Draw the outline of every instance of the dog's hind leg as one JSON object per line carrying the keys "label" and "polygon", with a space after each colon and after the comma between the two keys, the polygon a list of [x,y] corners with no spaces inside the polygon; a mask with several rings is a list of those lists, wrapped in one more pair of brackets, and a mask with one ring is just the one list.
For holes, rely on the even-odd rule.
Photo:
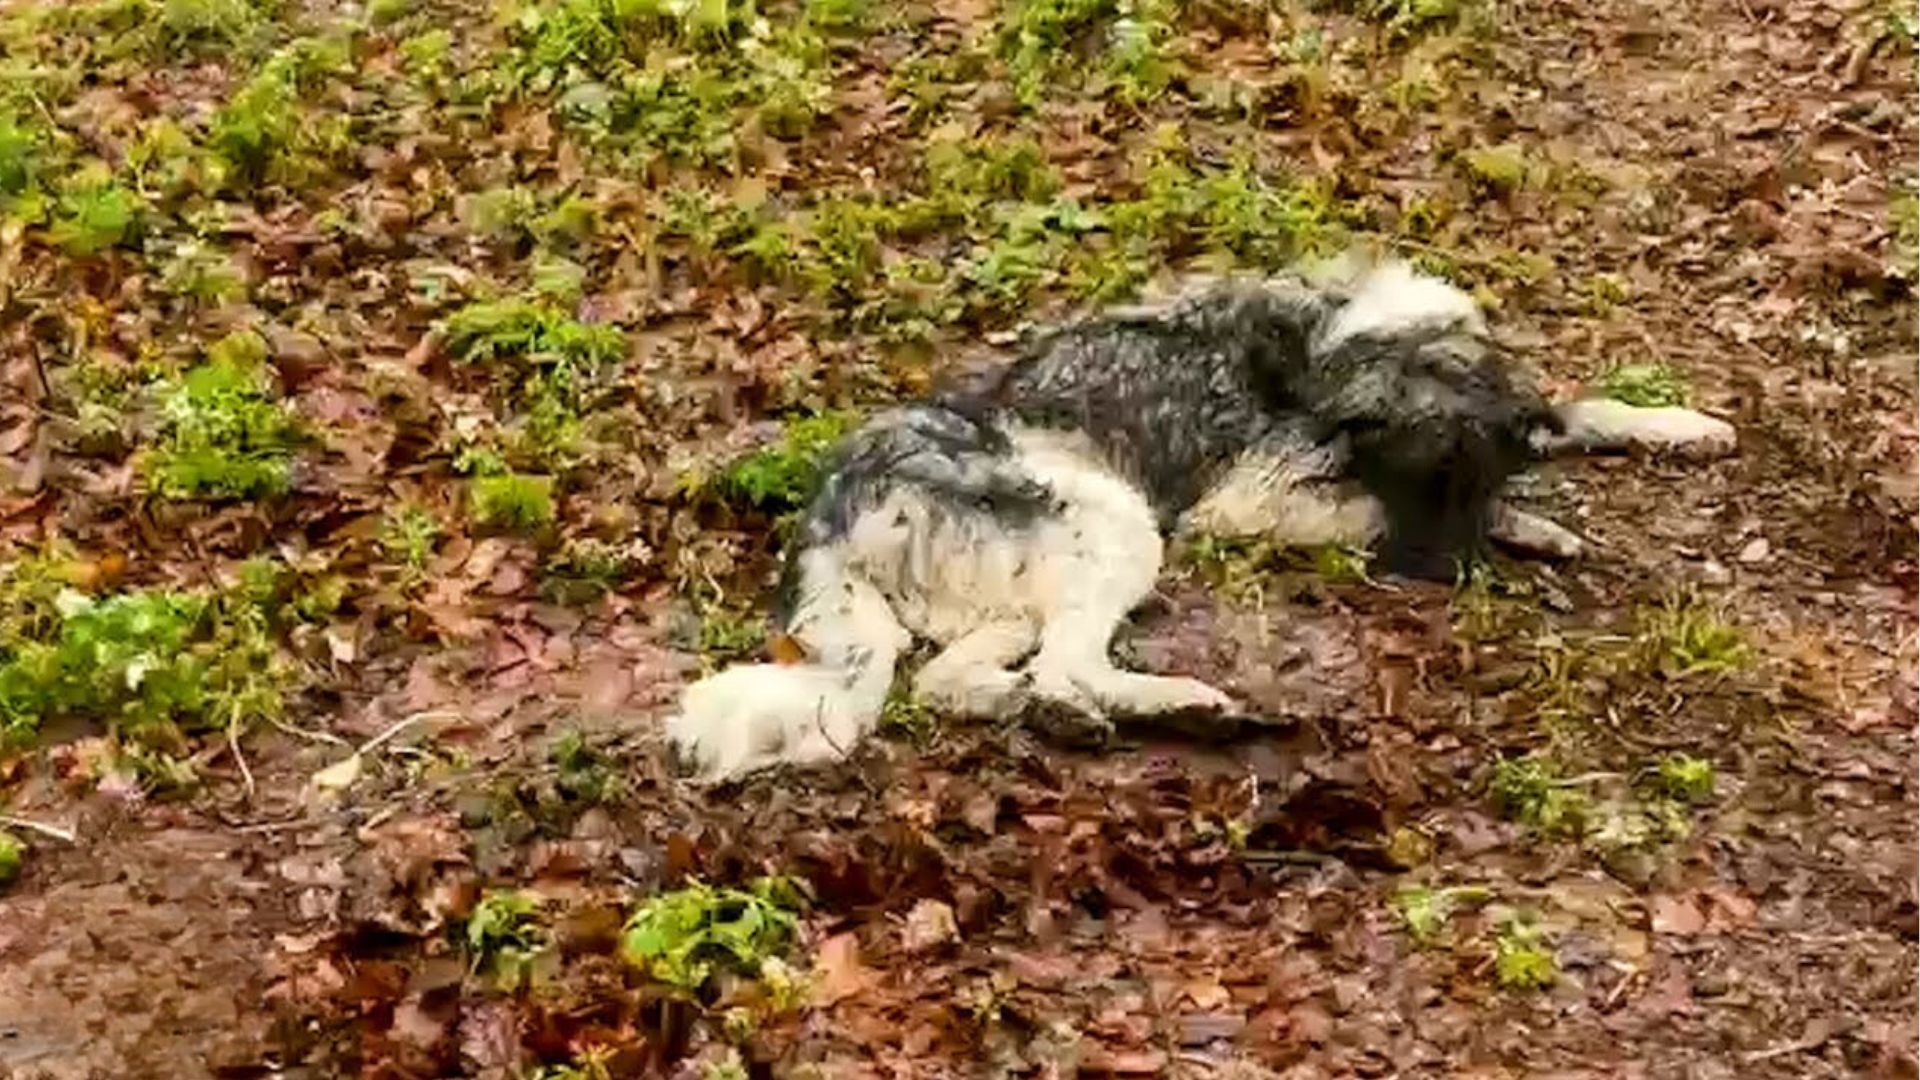
{"label": "dog's hind leg", "polygon": [[1058,735],[1082,739],[1102,739],[1112,731],[1108,717],[1149,718],[1181,714],[1227,714],[1236,710],[1230,697],[1197,679],[1126,672],[1113,664],[1109,652],[1112,637],[1133,603],[1122,604],[1117,598],[1092,595],[1092,591],[1079,605],[1052,613],[1041,635],[1041,649],[1029,666],[1034,719]]}
{"label": "dog's hind leg", "polygon": [[726,779],[776,764],[807,765],[847,755],[879,719],[897,658],[912,640],[881,592],[850,561],[846,543],[811,549],[797,557],[802,598],[786,627],[813,654],[808,663],[736,666],[700,680],[684,691],[679,710],[665,721],[668,737],[707,779]]}
{"label": "dog's hind leg", "polygon": [[982,625],[957,638],[921,668],[914,681],[915,696],[930,707],[968,719],[999,720],[1018,712],[1024,700],[1025,676],[1009,668],[1036,648],[1040,630],[1029,618],[1011,617]]}
{"label": "dog's hind leg", "polygon": [[1157,577],[1162,551],[1160,536],[1150,523],[1142,523],[1139,535],[1124,545],[1138,553],[1135,558],[1085,565],[1077,577],[1054,590],[1039,637],[1039,650],[1027,667],[1032,698],[1045,720],[1059,733],[1103,736],[1109,729],[1108,716],[1147,718],[1177,713],[1230,711],[1234,704],[1226,694],[1196,679],[1125,672],[1113,663],[1110,652],[1112,639],[1129,612],[1145,598]]}

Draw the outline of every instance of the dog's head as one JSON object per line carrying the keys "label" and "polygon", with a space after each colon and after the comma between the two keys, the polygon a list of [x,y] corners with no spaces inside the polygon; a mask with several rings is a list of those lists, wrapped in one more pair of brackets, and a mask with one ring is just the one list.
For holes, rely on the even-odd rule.
{"label": "dog's head", "polygon": [[1304,366],[1289,386],[1290,398],[1348,444],[1353,474],[1386,508],[1389,530],[1380,554],[1390,569],[1415,576],[1448,579],[1484,546],[1493,502],[1508,478],[1531,462],[1543,434],[1559,423],[1529,378],[1491,336],[1475,302],[1458,288],[1391,262],[1310,277],[1323,310],[1306,340]]}

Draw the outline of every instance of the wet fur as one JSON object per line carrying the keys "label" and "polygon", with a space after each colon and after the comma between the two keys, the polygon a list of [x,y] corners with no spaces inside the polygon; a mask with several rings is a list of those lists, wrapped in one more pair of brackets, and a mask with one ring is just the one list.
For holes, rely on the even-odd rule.
{"label": "wet fur", "polygon": [[915,675],[914,693],[940,711],[973,717],[1046,716],[1098,734],[1112,716],[1231,710],[1227,696],[1195,680],[1123,672],[1107,655],[1112,633],[1158,578],[1165,532],[1187,529],[1262,535],[1284,542],[1374,544],[1390,568],[1425,576],[1450,575],[1499,528],[1548,536],[1558,528],[1496,504],[1502,485],[1544,450],[1583,441],[1496,350],[1471,299],[1448,285],[1391,264],[1333,280],[1210,281],[1156,305],[1112,311],[1032,336],[1016,362],[968,387],[877,416],[842,445],[803,521],[785,571],[778,621],[809,653],[804,664],[738,666],[692,686],[667,734],[709,776],[730,776],[775,763],[805,763],[842,755],[878,721],[900,655],[918,638],[943,649]]}

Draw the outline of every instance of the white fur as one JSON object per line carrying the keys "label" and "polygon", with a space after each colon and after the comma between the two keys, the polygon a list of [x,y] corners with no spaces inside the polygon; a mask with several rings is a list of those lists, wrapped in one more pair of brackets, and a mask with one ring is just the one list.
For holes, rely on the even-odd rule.
{"label": "white fur", "polygon": [[1442,280],[1419,274],[1403,262],[1379,265],[1363,272],[1355,283],[1348,303],[1340,309],[1322,333],[1320,347],[1329,348],[1350,338],[1369,333],[1390,334],[1427,327],[1460,326],[1474,333],[1484,333],[1484,322],[1472,297]]}
{"label": "white fur", "polygon": [[1551,520],[1519,509],[1504,502],[1495,502],[1488,531],[1492,538],[1519,551],[1562,558],[1575,558],[1584,551],[1586,543],[1580,536]]}
{"label": "white fur", "polygon": [[1264,537],[1282,544],[1303,547],[1330,544],[1365,546],[1385,533],[1385,512],[1379,501],[1355,486],[1329,479],[1328,453],[1318,447],[1286,452],[1253,451],[1242,457],[1183,517],[1182,531],[1232,537]]}
{"label": "white fur", "polygon": [[808,590],[797,607],[794,622],[814,661],[803,665],[755,665],[736,667],[696,682],[684,694],[680,711],[665,723],[669,739],[688,753],[702,771],[715,775],[736,775],[781,762],[814,763],[846,753],[868,732],[883,707],[897,657],[911,642],[878,590],[849,570],[847,545],[834,545],[804,553],[800,570]]}
{"label": "white fur", "polygon": [[[806,553],[800,569],[803,597],[787,629],[815,658],[807,665],[738,667],[695,683],[667,725],[668,736],[711,778],[731,777],[778,762],[808,763],[846,752],[872,728],[882,709],[895,662],[911,634],[946,647],[921,672],[915,689],[938,706],[974,716],[1006,717],[1035,697],[1088,717],[1229,706],[1226,695],[1196,680],[1141,675],[1115,669],[1107,652],[1116,627],[1149,592],[1159,573],[1164,549],[1154,513],[1142,493],[1106,466],[1082,436],[1022,429],[1012,433],[1012,467],[1049,488],[1060,508],[1023,529],[944,517],[906,488],[859,518],[844,539]],[[1036,647],[1038,651],[1022,673],[1008,668]]]}
{"label": "white fur", "polygon": [[1734,428],[1722,420],[1682,407],[1638,407],[1610,399],[1594,398],[1564,403],[1556,410],[1565,428],[1564,434],[1550,440],[1549,449],[1573,448],[1584,451],[1621,450],[1634,447],[1665,451],[1679,451],[1702,456],[1722,456],[1735,450],[1737,440]]}
{"label": "white fur", "polygon": [[[1121,671],[1108,653],[1115,628],[1152,588],[1162,564],[1163,545],[1154,513],[1142,492],[1106,466],[1084,435],[1018,429],[1010,433],[1014,451],[998,467],[1047,487],[1060,507],[1025,526],[941,513],[909,486],[860,516],[844,537],[800,556],[801,596],[787,629],[811,654],[808,664],[738,666],[690,686],[666,731],[710,779],[732,777],[774,764],[819,762],[844,754],[871,730],[881,714],[899,656],[916,636],[943,647],[914,680],[916,695],[945,712],[984,718],[1010,717],[1037,700],[1103,724],[1108,713],[1141,715],[1197,708],[1227,710],[1229,698],[1202,682]],[[1345,481],[1325,449],[1268,446],[1253,449],[1185,515],[1183,528],[1232,535],[1263,535],[1290,544],[1369,544],[1385,530],[1380,503]],[[1320,348],[1360,334],[1451,327],[1482,334],[1485,327],[1471,298],[1445,283],[1393,264],[1341,270],[1350,301],[1321,333]],[[1684,409],[1637,409],[1614,402],[1587,401],[1561,407],[1568,433],[1554,444],[1588,450],[1638,445],[1722,452],[1733,449],[1733,429],[1722,422]],[[1553,523],[1501,504],[1494,509],[1493,536],[1525,549],[1572,556],[1583,547],[1578,537]]]}

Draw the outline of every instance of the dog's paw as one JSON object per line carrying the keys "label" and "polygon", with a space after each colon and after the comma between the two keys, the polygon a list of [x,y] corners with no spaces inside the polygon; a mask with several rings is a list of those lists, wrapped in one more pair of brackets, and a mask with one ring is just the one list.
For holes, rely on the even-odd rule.
{"label": "dog's paw", "polygon": [[1030,677],[1021,695],[1020,722],[1046,738],[1069,745],[1097,747],[1108,744],[1116,729],[1094,697],[1077,681],[1063,678]]}
{"label": "dog's paw", "polygon": [[1523,554],[1565,559],[1577,558],[1584,553],[1586,542],[1579,535],[1549,519],[1520,510],[1503,502],[1495,505],[1490,532],[1492,539]]}
{"label": "dog's paw", "polygon": [[1580,449],[1593,450],[1644,449],[1703,458],[1725,456],[1737,448],[1736,430],[1725,421],[1679,406],[1639,407],[1610,399],[1594,398],[1565,403],[1558,410],[1565,429],[1564,439]]}

